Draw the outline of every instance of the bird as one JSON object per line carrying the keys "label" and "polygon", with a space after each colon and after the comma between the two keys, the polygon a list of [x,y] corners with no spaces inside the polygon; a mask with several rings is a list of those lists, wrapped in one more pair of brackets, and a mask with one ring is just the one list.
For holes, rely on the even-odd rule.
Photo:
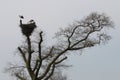
{"label": "bird", "polygon": [[35,21],[31,19],[29,22],[31,22],[31,23]]}
{"label": "bird", "polygon": [[22,19],[23,19],[25,18],[21,15],[18,16]]}
{"label": "bird", "polygon": [[34,20],[32,19],[27,23],[30,24],[35,24]]}

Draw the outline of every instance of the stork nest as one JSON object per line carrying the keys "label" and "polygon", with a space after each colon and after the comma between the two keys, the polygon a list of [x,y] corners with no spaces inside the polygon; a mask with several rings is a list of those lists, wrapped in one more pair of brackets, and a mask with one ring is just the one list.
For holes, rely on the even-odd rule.
{"label": "stork nest", "polygon": [[25,24],[20,24],[21,30],[23,34],[24,35],[28,37],[32,34],[33,30],[37,27],[35,23],[35,22],[31,23]]}

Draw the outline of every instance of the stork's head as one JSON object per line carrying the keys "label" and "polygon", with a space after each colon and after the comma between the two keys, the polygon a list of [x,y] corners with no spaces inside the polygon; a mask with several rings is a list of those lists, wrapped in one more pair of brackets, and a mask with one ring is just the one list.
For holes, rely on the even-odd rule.
{"label": "stork's head", "polygon": [[25,18],[21,15],[18,16],[22,19],[23,19]]}

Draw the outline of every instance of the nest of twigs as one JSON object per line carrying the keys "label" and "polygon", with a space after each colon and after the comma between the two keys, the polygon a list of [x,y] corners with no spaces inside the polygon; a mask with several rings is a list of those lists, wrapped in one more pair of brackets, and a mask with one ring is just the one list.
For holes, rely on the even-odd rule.
{"label": "nest of twigs", "polygon": [[35,28],[37,27],[35,23],[36,22],[31,22],[33,23],[24,24],[20,24],[20,25],[23,35],[28,36],[30,36]]}

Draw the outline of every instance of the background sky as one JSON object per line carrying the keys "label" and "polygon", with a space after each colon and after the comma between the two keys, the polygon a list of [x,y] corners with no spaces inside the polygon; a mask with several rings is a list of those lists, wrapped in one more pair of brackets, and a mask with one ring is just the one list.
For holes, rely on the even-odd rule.
{"label": "background sky", "polygon": [[67,60],[67,64],[70,64],[74,66],[68,69],[67,69],[65,74],[67,75],[70,80],[120,80],[120,47],[119,49],[120,43],[120,26],[119,28],[120,22],[120,1],[118,0],[0,0],[0,55],[1,53],[0,60],[0,80],[13,80],[12,77],[5,73],[2,72],[4,72],[4,68],[6,67],[8,62],[13,61],[17,59],[17,57],[15,57],[16,53],[16,49],[21,43],[23,38],[19,27],[18,28],[19,23],[19,19],[18,15],[24,15],[26,21],[30,19],[34,19],[39,27],[40,28],[45,31],[46,36],[46,40],[48,36],[48,40],[49,39],[54,36],[54,33],[58,31],[61,27],[63,28],[68,26],[70,24],[76,20],[80,20],[91,13],[91,12],[106,13],[113,20],[115,25],[115,29],[111,30],[110,29],[108,33],[112,35],[112,39],[108,42],[108,44],[103,45],[94,47],[94,48],[85,49],[82,53],[82,55],[81,55],[74,53],[70,55],[69,54],[69,59]]}

